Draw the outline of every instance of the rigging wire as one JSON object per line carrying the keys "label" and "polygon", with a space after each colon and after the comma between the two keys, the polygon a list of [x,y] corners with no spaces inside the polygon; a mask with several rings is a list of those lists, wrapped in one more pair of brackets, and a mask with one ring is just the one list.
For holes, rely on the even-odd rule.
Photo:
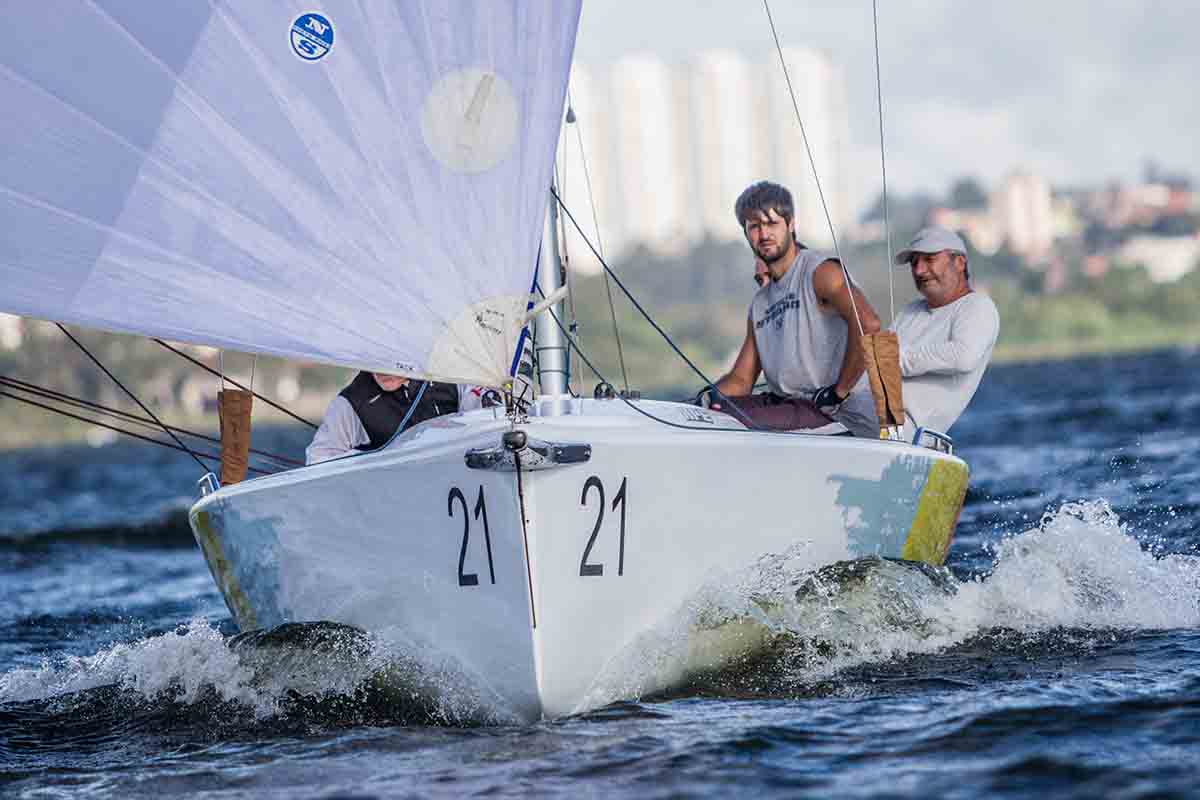
{"label": "rigging wire", "polygon": [[895,308],[894,269],[891,260],[893,251],[890,226],[884,132],[884,117],[882,97],[877,0],[872,0],[874,35],[874,47],[876,78],[882,179],[883,184],[882,195],[886,239],[885,268],[889,277],[889,294],[890,322],[895,323]]}
{"label": "rigging wire", "polygon": [[55,323],[60,331],[66,336],[102,371],[113,381],[174,440],[177,445],[191,456],[203,470],[207,471],[208,467],[191,449],[187,447],[177,435],[161,422],[155,414],[130,390],[114,375],[77,339],[60,323]]}
{"label": "rigging wire", "polygon": [[[747,429],[725,428],[681,424],[658,416],[640,407],[632,399],[618,394],[619,399],[639,414],[666,426],[684,430],[699,430],[709,432],[754,433],[773,435],[802,436],[827,438],[829,434],[820,434],[799,430],[777,430],[758,426],[733,403],[722,395],[721,396],[743,419],[748,425]],[[582,351],[576,345],[576,351],[580,358],[599,380],[605,383],[609,383]],[[565,332],[562,323],[553,312],[552,307],[545,310],[558,327]]]}
{"label": "rigging wire", "polygon": [[[603,246],[598,219],[597,208],[582,136],[582,127],[578,122],[578,117],[576,113],[574,123],[584,177],[596,235],[597,248],[593,248],[603,263]],[[611,322],[625,391],[629,393],[629,385],[623,347],[615,314],[615,307],[607,267],[603,274]],[[569,114],[575,111],[568,85],[568,104]]]}
{"label": "rigging wire", "polygon": [[[25,393],[46,400],[51,400],[81,410],[87,410],[146,428],[159,429],[150,419],[125,411],[90,401],[61,392],[0,374],[0,387]],[[266,451],[250,448],[249,452],[283,466],[303,466],[303,462],[298,461]],[[215,444],[221,443],[218,438],[177,426],[167,425],[171,430],[181,434]]]}
{"label": "rigging wire", "polygon": [[251,392],[252,396],[262,401],[268,405],[280,411],[299,422],[315,430],[318,429],[317,425],[299,416],[288,409],[253,391],[244,385],[231,378],[226,378],[223,370],[217,371],[200,361],[159,339],[153,339],[159,345],[212,374],[220,377],[223,381],[227,379],[230,383],[240,389]]}
{"label": "rigging wire", "polygon": [[[570,338],[578,338],[578,323],[576,311],[574,284],[574,272],[570,265],[570,257],[567,237],[564,229],[560,246],[563,282],[567,289],[567,300]],[[577,397],[582,391],[582,385],[576,371],[571,369],[570,360],[570,348],[567,350],[567,388],[568,394],[573,393],[570,384],[573,375],[576,379],[578,388],[573,392]],[[558,165],[555,166],[555,183],[566,190],[566,161],[564,153],[563,165],[560,174]],[[559,236],[558,231],[553,231],[552,235]],[[568,120],[574,118],[568,113]]]}
{"label": "rigging wire", "polygon": [[769,5],[769,0],[763,0],[764,5],[791,100],[813,176],[817,191],[832,239],[834,250],[842,270],[855,319],[861,336],[866,336],[854,295],[852,282],[848,270],[842,257],[838,240],[829,209],[816,167],[815,161],[790,77],[783,51]]}
{"label": "rigging wire", "polygon": [[[186,452],[198,461],[202,458],[211,460],[219,463],[220,459],[218,455],[201,451],[194,451],[186,447],[174,444],[130,431],[44,404],[0,390],[0,396],[40,408],[48,411],[122,434],[150,443],[159,445],[171,449]],[[269,471],[247,466],[248,471],[264,475],[273,474]],[[208,467],[201,462],[201,466],[207,471]]]}
{"label": "rigging wire", "polygon": [[[570,220],[577,231],[599,261],[606,275],[610,275],[613,280],[643,317],[660,335],[668,345],[712,391],[716,392],[722,401],[726,403],[751,427],[758,428],[743,411],[725,395],[719,391],[708,377],[675,343],[668,333],[661,328],[608,265],[582,230],[575,218],[552,186],[551,193],[558,205]],[[598,371],[588,363],[592,370],[599,376]]]}

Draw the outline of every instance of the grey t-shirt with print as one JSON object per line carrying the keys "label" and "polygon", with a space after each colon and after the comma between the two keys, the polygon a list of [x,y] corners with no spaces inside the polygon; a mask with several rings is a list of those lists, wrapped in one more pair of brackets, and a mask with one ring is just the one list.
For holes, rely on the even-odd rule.
{"label": "grey t-shirt with print", "polygon": [[[837,258],[828,252],[805,249],[800,251],[788,271],[777,281],[770,281],[755,294],[750,305],[749,315],[763,372],[770,390],[780,396],[810,398],[816,390],[836,382],[845,355],[848,338],[847,323],[838,313],[821,310],[813,284],[813,274],[820,263]],[[879,428],[865,374],[834,417],[858,436],[878,436]]]}

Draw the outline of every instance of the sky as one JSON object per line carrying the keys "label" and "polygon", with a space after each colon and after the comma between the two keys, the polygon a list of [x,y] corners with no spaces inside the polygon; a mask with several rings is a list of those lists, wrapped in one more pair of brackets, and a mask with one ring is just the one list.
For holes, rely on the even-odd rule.
{"label": "sky", "polygon": [[[1168,171],[1200,178],[1200,0],[924,0],[920,3],[878,0],[885,136],[889,191],[942,193],[957,176],[971,175],[990,184],[1018,167],[1039,172],[1057,186],[1080,186],[1140,178],[1148,158]],[[584,0],[575,59],[590,66],[602,66],[626,54],[651,53],[667,61],[686,61],[691,53],[713,48],[735,50],[753,59],[775,56],[771,31],[761,0]],[[881,187],[871,0],[771,0],[771,10],[782,43],[825,49],[845,73],[848,93],[854,194],[865,204]],[[764,78],[783,80],[779,71]]]}

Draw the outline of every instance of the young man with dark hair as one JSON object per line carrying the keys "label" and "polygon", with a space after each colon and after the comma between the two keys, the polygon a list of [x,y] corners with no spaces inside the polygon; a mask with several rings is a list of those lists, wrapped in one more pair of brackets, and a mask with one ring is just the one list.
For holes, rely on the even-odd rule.
{"label": "young man with dark hair", "polygon": [[[763,181],[748,187],[736,201],[735,212],[748,244],[765,269],[756,266],[756,272],[766,274],[750,305],[745,339],[731,371],[716,383],[715,388],[728,398],[749,397],[760,372],[765,375],[772,401],[797,405],[796,427],[813,427],[835,419],[856,435],[878,437],[878,425],[865,373],[861,336],[879,331],[879,319],[864,295],[849,279],[840,262],[829,253],[810,250],[797,241],[794,229],[794,208],[790,192],[779,184]],[[807,402],[821,412],[817,415],[798,413]],[[712,402],[713,408],[721,408],[719,399]]]}

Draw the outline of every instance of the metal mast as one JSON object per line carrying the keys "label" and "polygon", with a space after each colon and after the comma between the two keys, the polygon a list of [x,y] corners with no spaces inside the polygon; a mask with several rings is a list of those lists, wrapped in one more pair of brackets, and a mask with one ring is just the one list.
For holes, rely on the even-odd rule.
{"label": "metal mast", "polygon": [[[538,313],[535,322],[536,361],[538,368],[540,394],[537,404],[540,415],[555,416],[567,413],[571,399],[567,389],[569,375],[568,370],[567,345],[560,323],[562,319],[562,301],[558,299]],[[562,287],[562,264],[559,239],[559,214],[556,200],[552,195],[548,206],[545,253],[549,253],[548,263],[543,263],[539,269],[538,283],[545,298],[554,297]]]}

